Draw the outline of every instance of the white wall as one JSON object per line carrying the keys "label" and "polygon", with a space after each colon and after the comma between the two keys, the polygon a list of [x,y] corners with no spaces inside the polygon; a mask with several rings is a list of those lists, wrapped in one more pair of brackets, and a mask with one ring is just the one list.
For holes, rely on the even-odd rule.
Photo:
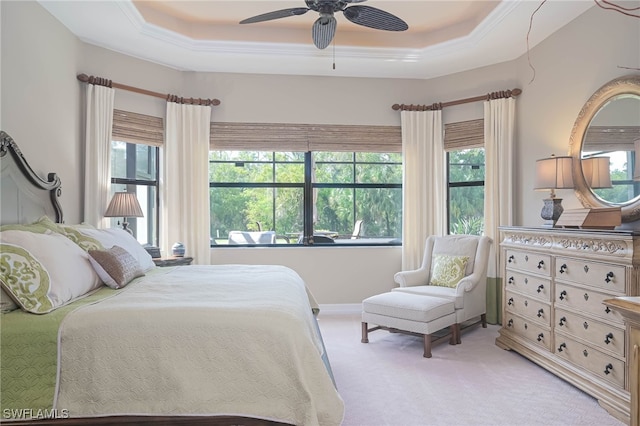
{"label": "white wall", "polygon": [[[627,16],[595,6],[531,50],[531,64],[536,68],[535,78],[532,83],[533,73],[525,56],[518,59],[518,78],[523,91],[518,107],[517,116],[518,147],[516,169],[520,171],[516,185],[519,194],[517,224],[538,225],[542,223],[540,215],[544,198],[548,198],[548,192],[537,192],[533,190],[535,160],[555,154],[564,155],[569,152],[569,142],[573,126],[583,105],[597,89],[614,78],[630,74],[640,74],[640,19]],[[564,208],[578,208],[582,205],[571,190],[558,190],[557,196],[562,197]],[[619,67],[631,67],[637,70],[624,69]]]}
{"label": "white wall", "polygon": [[82,188],[78,183],[81,179],[83,152],[80,142],[81,123],[80,118],[80,87],[75,77],[80,42],[36,2],[2,2],[0,4],[1,12],[1,101],[0,128],[13,137],[36,172],[45,178],[49,172],[56,172],[62,180],[62,205],[66,221],[72,223],[79,221],[82,203]]}
{"label": "white wall", "polygon": [[[1,73],[2,97],[0,127],[14,137],[38,173],[56,171],[61,175],[64,189],[62,202],[68,224],[78,222],[82,216],[82,141],[81,124],[82,86],[75,77],[78,72],[105,77],[114,81],[163,93],[221,99],[221,105],[213,108],[213,121],[230,121],[400,125],[400,114],[390,108],[395,103],[424,103],[443,102],[516,87],[524,90],[517,103],[516,214],[516,224],[533,226],[541,224],[539,213],[546,194],[532,191],[535,159],[567,152],[570,132],[581,106],[596,89],[611,79],[633,72],[616,66],[638,67],[640,54],[640,20],[594,7],[533,49],[530,56],[538,74],[532,84],[526,56],[501,64],[429,80],[368,79],[211,73],[184,73],[80,42],[35,2],[2,2],[1,6],[2,66]],[[400,247],[361,248],[357,247],[288,247],[283,249],[233,248],[212,250],[212,263],[277,263],[290,266],[301,274],[320,304],[357,303],[367,296],[387,290],[393,286],[392,276],[401,266]],[[119,90],[116,94],[116,107],[151,114],[164,115],[165,104],[162,100]],[[444,122],[481,118],[483,114],[481,102],[444,109]],[[565,207],[575,207],[578,201],[569,191],[563,191]]]}

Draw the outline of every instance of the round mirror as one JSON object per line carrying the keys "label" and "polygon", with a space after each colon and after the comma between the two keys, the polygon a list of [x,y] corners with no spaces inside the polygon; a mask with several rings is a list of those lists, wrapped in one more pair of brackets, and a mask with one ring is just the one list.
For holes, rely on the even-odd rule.
{"label": "round mirror", "polygon": [[640,219],[640,151],[636,156],[635,143],[640,147],[640,75],[632,75],[613,80],[602,87],[591,96],[582,109],[573,127],[570,142],[570,154],[573,158],[573,175],[576,195],[584,207],[622,207],[622,222],[630,222]]}

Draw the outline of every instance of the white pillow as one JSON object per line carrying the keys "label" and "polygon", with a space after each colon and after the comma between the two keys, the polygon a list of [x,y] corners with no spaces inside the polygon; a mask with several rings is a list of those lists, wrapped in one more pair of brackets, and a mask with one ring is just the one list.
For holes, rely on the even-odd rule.
{"label": "white pillow", "polygon": [[122,247],[132,255],[138,262],[144,273],[156,266],[151,256],[137,240],[133,236],[122,229],[117,228],[103,229],[79,228],[75,229],[83,234],[93,238],[99,241],[103,245],[106,250],[116,245]]}
{"label": "white pillow", "polygon": [[88,254],[65,236],[49,232],[42,234],[16,230],[0,231],[0,284],[24,310],[34,313],[47,313],[99,288],[102,282],[90,264]]}

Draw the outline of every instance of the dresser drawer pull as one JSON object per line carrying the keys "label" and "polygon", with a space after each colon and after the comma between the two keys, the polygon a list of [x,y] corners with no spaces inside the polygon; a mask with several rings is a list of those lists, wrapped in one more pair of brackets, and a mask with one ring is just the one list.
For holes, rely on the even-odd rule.
{"label": "dresser drawer pull", "polygon": [[561,343],[563,344],[560,344],[558,348],[558,352],[563,352],[564,348],[566,348],[566,343]]}
{"label": "dresser drawer pull", "polygon": [[589,354],[587,350],[585,350],[587,349],[583,350],[583,355],[584,357],[588,357]]}
{"label": "dresser drawer pull", "polygon": [[588,321],[587,323],[586,320],[583,324],[584,329],[587,330],[589,327]]}
{"label": "dresser drawer pull", "polygon": [[542,308],[538,310],[537,315],[540,319],[544,314],[544,310]]}
{"label": "dresser drawer pull", "polygon": [[614,278],[614,273],[610,271],[606,275],[605,282],[609,283],[610,281],[611,283],[613,276]]}
{"label": "dresser drawer pull", "polygon": [[513,325],[513,319],[509,319],[508,323],[507,324],[508,327],[512,327]]}
{"label": "dresser drawer pull", "polygon": [[514,278],[512,275],[508,280],[508,284],[513,284],[515,279]]}
{"label": "dresser drawer pull", "polygon": [[564,289],[560,294],[559,298],[560,300],[564,300],[566,298],[567,294],[567,293]]}
{"label": "dresser drawer pull", "polygon": [[584,268],[583,267],[585,273],[588,273],[589,272],[589,268],[588,265],[585,265]]}
{"label": "dresser drawer pull", "polygon": [[609,314],[611,311],[611,309],[607,306],[605,309],[605,313]]}
{"label": "dresser drawer pull", "polygon": [[515,259],[514,255],[510,255],[508,258],[508,263],[511,263],[515,261]]}
{"label": "dresser drawer pull", "polygon": [[537,289],[537,292],[540,293],[541,293],[544,288],[544,285],[540,284]]}
{"label": "dresser drawer pull", "polygon": [[604,372],[607,375],[609,375],[613,369],[613,365],[610,363],[606,365]]}
{"label": "dresser drawer pull", "polygon": [[566,321],[567,321],[566,318],[567,317],[562,317],[559,322],[559,326],[564,326]]}
{"label": "dresser drawer pull", "polygon": [[542,260],[540,260],[537,266],[538,269],[542,269],[544,265],[544,261]]}
{"label": "dresser drawer pull", "polygon": [[528,255],[525,255],[525,260],[527,263],[529,259]]}
{"label": "dresser drawer pull", "polygon": [[566,269],[567,269],[567,265],[566,264],[562,264],[559,270],[560,274],[565,273]]}
{"label": "dresser drawer pull", "polygon": [[612,340],[610,340],[614,338],[613,332],[612,334],[611,332],[607,334],[604,341],[606,344],[610,344]]}
{"label": "dresser drawer pull", "polygon": [[528,300],[525,300],[524,303],[525,307],[528,307]]}
{"label": "dresser drawer pull", "polygon": [[509,306],[511,306],[515,303],[514,302],[513,298],[509,298],[508,303]]}
{"label": "dresser drawer pull", "polygon": [[585,293],[583,297],[584,297],[585,301],[588,301],[589,297],[588,293]]}
{"label": "dresser drawer pull", "polygon": [[537,336],[537,341],[539,341],[539,342],[543,340],[544,339],[544,335],[545,334],[541,333]]}
{"label": "dresser drawer pull", "polygon": [[528,285],[528,278],[525,277],[524,281],[526,285],[527,283]]}

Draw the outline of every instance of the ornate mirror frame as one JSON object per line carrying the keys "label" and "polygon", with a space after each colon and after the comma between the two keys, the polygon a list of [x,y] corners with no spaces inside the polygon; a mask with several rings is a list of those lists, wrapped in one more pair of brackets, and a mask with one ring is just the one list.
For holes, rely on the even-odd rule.
{"label": "ornate mirror frame", "polygon": [[573,177],[576,196],[584,207],[590,208],[607,207],[621,207],[622,217],[622,222],[632,222],[640,219],[640,197],[635,198],[624,204],[615,204],[606,202],[596,196],[586,181],[581,166],[583,141],[589,125],[594,117],[612,98],[624,94],[630,94],[640,96],[640,75],[628,75],[613,80],[607,83],[595,92],[584,105],[579,114],[573,127],[569,144],[569,153],[573,158]]}

